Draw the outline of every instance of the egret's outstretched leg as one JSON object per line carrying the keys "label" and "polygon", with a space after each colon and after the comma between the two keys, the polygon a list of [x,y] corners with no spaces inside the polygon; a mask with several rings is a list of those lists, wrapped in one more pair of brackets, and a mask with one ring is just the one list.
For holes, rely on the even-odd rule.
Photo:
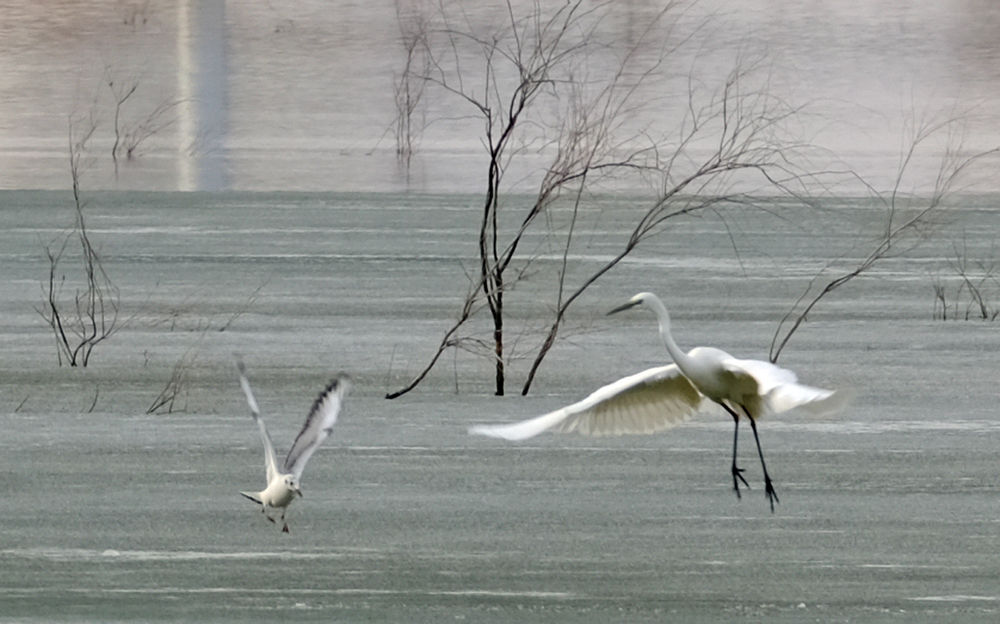
{"label": "egret's outstretched leg", "polygon": [[736,462],[737,454],[738,428],[740,416],[732,410],[727,404],[720,403],[731,415],[734,420],[733,452],[732,457],[731,471],[733,482],[734,490],[738,498],[742,498],[739,488],[739,482],[742,482],[747,489],[751,489],[747,481],[742,475],[743,469],[738,467]]}
{"label": "egret's outstretched leg", "polygon": [[773,513],[775,503],[780,502],[774,488],[766,467],[762,451],[754,418],[749,413],[744,405],[743,409],[749,420],[755,439],[759,457],[761,462],[765,483],[765,493],[769,501],[772,513]]}
{"label": "egret's outstretched leg", "polygon": [[733,453],[732,458],[731,471],[733,478],[733,482],[734,490],[738,498],[742,498],[739,488],[739,482],[741,482],[750,490],[750,486],[741,473],[745,470],[738,467],[736,462],[739,418],[734,415]]}
{"label": "egret's outstretched leg", "polygon": [[283,524],[282,531],[284,533],[289,533],[289,530],[287,522],[285,520],[285,515],[286,511],[284,510],[283,509],[281,516],[281,520]]}

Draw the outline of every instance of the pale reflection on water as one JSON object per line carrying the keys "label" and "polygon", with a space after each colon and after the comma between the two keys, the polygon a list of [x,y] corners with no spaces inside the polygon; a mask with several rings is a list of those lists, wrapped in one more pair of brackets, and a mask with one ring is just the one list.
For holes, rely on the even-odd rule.
{"label": "pale reflection on water", "polygon": [[[391,127],[394,118],[393,81],[404,61],[394,1],[310,0],[293,4],[173,1],[141,2],[62,1],[31,3],[3,0],[0,7],[0,188],[67,188],[66,154],[67,117],[95,112],[99,126],[87,179],[90,188],[186,190],[192,189],[407,190],[459,192],[477,191],[484,177],[478,124],[453,122],[467,112],[460,101],[436,102],[431,118],[453,120],[429,125],[410,169],[396,163]],[[969,0],[861,3],[845,0],[818,3],[704,0],[684,9],[678,31],[698,33],[669,70],[682,74],[693,66],[708,84],[719,79],[739,54],[768,53],[772,93],[793,103],[810,102],[810,114],[801,116],[802,133],[878,183],[890,179],[907,134],[907,121],[964,106],[976,106],[966,139],[971,149],[1000,143],[997,126],[1000,110],[1000,4]],[[105,81],[137,80],[139,87],[123,112],[135,122],[163,101],[179,101],[175,123],[146,141],[115,178],[109,157],[113,111]],[[632,41],[662,2],[635,0],[621,4],[601,28],[613,40]],[[477,5],[462,10],[476,28],[498,21],[497,7]],[[667,99],[663,123],[670,123],[671,97]],[[419,5],[404,4],[404,15],[419,11]],[[531,2],[516,1],[515,11],[530,8]]]}

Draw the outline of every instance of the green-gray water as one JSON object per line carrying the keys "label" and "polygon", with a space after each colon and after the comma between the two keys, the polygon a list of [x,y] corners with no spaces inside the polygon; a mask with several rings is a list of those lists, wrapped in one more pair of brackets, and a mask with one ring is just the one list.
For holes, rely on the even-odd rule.
{"label": "green-gray water", "polygon": [[[715,345],[742,357],[765,358],[776,323],[812,275],[832,257],[862,255],[879,220],[873,208],[845,200],[823,210],[786,208],[777,215],[743,209],[677,221],[570,308],[566,336],[547,359],[529,397],[514,396],[529,361],[514,360],[510,397],[492,397],[489,362],[468,352],[448,353],[422,387],[395,402],[381,398],[418,371],[456,315],[475,259],[473,198],[463,196],[117,193],[88,195],[88,226],[121,293],[129,325],[96,349],[88,369],[58,368],[52,338],[36,311],[48,266],[41,248],[72,224],[68,192],[0,193],[0,342],[0,472],[4,503],[0,528],[0,621],[273,620],[436,622],[607,621],[994,621],[1000,612],[1000,527],[997,515],[997,323],[933,320],[935,281],[953,287],[948,263],[964,236],[968,258],[989,261],[998,213],[994,197],[961,203],[925,244],[848,285],[819,306],[780,359],[808,384],[855,389],[855,402],[838,417],[811,420],[791,413],[761,423],[762,440],[781,503],[769,514],[749,435],[740,452],[753,490],[737,501],[728,471],[732,424],[701,419],[657,436],[601,439],[546,435],[518,445],[466,436],[468,424],[525,418],[580,398],[598,386],[666,359],[648,314],[606,318],[603,313],[640,289],[658,292],[671,307],[680,346]],[[358,382],[332,436],[310,461],[284,536],[236,492],[263,485],[263,454],[233,371],[232,352],[242,353],[280,453],[287,449],[315,394],[333,371],[347,370]],[[529,354],[553,298],[547,270],[560,257],[553,241],[538,235],[525,248],[535,267],[508,297],[513,352]],[[586,250],[571,257],[572,277],[578,277],[612,251],[624,231],[623,202],[608,202],[580,233]],[[185,356],[190,374],[171,414],[144,414]],[[485,319],[472,326],[488,336]]]}

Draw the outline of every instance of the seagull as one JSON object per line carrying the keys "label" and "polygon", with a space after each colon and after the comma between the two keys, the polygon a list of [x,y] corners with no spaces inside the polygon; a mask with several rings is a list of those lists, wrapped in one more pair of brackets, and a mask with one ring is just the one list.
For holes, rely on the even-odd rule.
{"label": "seagull", "polygon": [[648,369],[603,386],[581,401],[534,418],[510,424],[472,426],[469,433],[516,441],[533,437],[545,431],[572,432],[588,435],[650,434],[680,424],[696,413],[717,411],[720,405],[735,421],[731,472],[735,493],[740,497],[739,483],[749,486],[736,462],[738,429],[741,418],[745,416],[753,431],[765,481],[765,493],[772,511],[779,500],[765,464],[756,425],[757,418],[800,408],[815,414],[829,414],[841,408],[847,399],[843,393],[799,384],[795,373],[764,361],[735,358],[724,351],[711,347],[697,347],[684,354],[671,335],[669,314],[661,300],[652,293],[642,292],[607,314],[614,314],[641,305],[649,307],[658,317],[661,338],[674,363]]}
{"label": "seagull", "polygon": [[268,513],[272,509],[281,509],[282,532],[289,533],[285,515],[289,504],[297,497],[303,497],[299,482],[306,463],[315,451],[329,435],[336,421],[341,405],[353,385],[350,377],[342,373],[333,379],[318,396],[280,469],[277,463],[275,451],[248,380],[243,362],[238,359],[237,364],[242,389],[245,394],[252,415],[259,428],[264,448],[267,485],[265,489],[258,492],[241,491],[240,494],[260,505],[262,513],[274,524],[276,520]]}

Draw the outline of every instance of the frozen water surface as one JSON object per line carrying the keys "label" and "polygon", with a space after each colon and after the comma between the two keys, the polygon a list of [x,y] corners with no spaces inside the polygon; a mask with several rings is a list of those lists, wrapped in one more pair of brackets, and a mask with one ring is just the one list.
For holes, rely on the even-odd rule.
{"label": "frozen water surface", "polygon": [[[51,337],[34,309],[47,268],[41,248],[72,221],[68,193],[3,192],[0,216],[0,336],[0,464],[4,501],[0,537],[0,619],[22,621],[109,621],[131,619],[443,622],[574,621],[994,621],[1000,613],[1000,521],[997,514],[997,324],[933,320],[933,277],[944,273],[953,238],[965,234],[971,256],[987,258],[998,215],[993,197],[962,204],[928,244],[847,286],[818,307],[781,359],[809,384],[853,388],[858,395],[849,410],[830,419],[805,419],[792,412],[761,424],[761,434],[781,503],[769,514],[749,436],[740,450],[753,490],[737,501],[727,472],[732,425],[703,419],[656,436],[601,439],[548,435],[517,445],[466,436],[468,424],[521,419],[579,398],[601,384],[666,359],[651,316],[640,312],[608,319],[603,312],[641,288],[659,292],[676,313],[674,333],[681,345],[716,344],[739,356],[764,358],[775,323],[811,275],[831,257],[864,251],[858,224],[871,208],[845,201],[824,212],[790,207],[783,220],[754,210],[679,220],[582,298],[567,319],[570,336],[552,352],[528,397],[515,396],[527,362],[512,363],[512,397],[491,397],[489,364],[470,353],[449,354],[419,389],[393,402],[381,397],[418,371],[455,315],[465,290],[463,270],[475,266],[474,197],[405,195],[109,193],[88,195],[89,229],[121,291],[130,324],[95,350],[88,369],[58,368]],[[262,450],[232,368],[231,353],[242,352],[279,451],[286,451],[312,400],[332,372],[346,369],[358,382],[332,437],[313,459],[284,536],[236,492],[260,483]],[[537,239],[537,270],[509,296],[510,328],[526,352],[551,300],[543,236]],[[572,265],[581,273],[612,250],[623,226],[611,200]],[[185,354],[192,358],[188,380],[172,414],[144,414]]]}

